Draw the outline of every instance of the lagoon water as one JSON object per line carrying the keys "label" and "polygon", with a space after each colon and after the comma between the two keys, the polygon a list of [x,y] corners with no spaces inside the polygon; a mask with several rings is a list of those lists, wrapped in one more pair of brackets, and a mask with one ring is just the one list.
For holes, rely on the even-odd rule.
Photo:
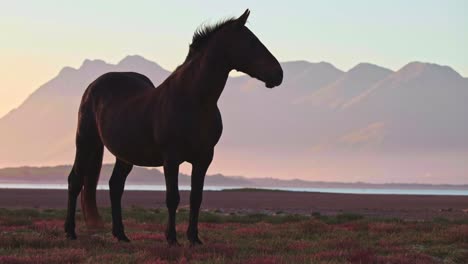
{"label": "lagoon water", "polygon": [[[355,194],[384,194],[407,195],[457,195],[468,196],[468,190],[438,189],[402,189],[380,188],[305,188],[283,187],[254,187],[260,189],[266,189],[299,192],[311,192],[332,193]],[[0,183],[0,189],[39,189],[62,190],[67,190],[67,184],[38,184],[16,183]],[[125,190],[146,191],[165,191],[165,185],[135,185],[129,184],[125,186]],[[203,190],[217,191],[244,188],[251,188],[251,186],[205,186]],[[108,190],[108,185],[98,185],[98,190]],[[190,186],[186,186],[180,185],[179,190],[190,190]]]}

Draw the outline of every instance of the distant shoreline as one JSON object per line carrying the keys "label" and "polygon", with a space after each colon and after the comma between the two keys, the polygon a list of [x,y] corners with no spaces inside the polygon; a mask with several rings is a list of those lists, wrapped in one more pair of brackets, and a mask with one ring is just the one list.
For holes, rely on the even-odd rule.
{"label": "distant shoreline", "polygon": [[[374,217],[388,217],[415,220],[433,219],[437,217],[451,219],[468,219],[468,196],[421,195],[349,194],[316,193],[306,192],[268,191],[251,191],[233,190],[231,191],[205,191],[202,210],[216,210],[226,213],[234,212],[247,213],[276,213],[280,212],[309,215],[315,213],[326,215],[331,215],[343,213],[354,213]],[[65,209],[67,204],[67,190],[46,190],[0,189],[0,208],[38,208],[42,209],[51,208]],[[124,207],[165,208],[165,191],[125,191],[122,202]],[[110,207],[108,190],[97,190],[98,207]],[[189,202],[189,191],[180,191],[181,199],[180,208],[188,208]]]}
{"label": "distant shoreline", "polygon": [[[240,187],[269,188],[350,188],[373,189],[397,189],[406,190],[410,189],[425,190],[464,190],[468,191],[468,184],[436,184],[414,183],[376,183],[354,182],[334,182],[312,181],[297,179],[257,178],[250,178],[242,176],[228,176],[220,174],[207,175],[205,181],[205,186]],[[48,166],[40,167],[26,166],[20,167],[0,168],[0,185],[7,183],[13,184],[15,183],[32,184],[36,183],[49,184],[67,184],[67,178],[68,174],[71,169],[71,165],[60,165],[56,166]],[[127,181],[127,185],[165,185],[163,173],[156,168],[135,167],[129,176]],[[103,164],[101,171],[100,185],[106,185],[113,169],[113,164]],[[190,176],[182,173],[179,176],[179,185],[190,186]]]}

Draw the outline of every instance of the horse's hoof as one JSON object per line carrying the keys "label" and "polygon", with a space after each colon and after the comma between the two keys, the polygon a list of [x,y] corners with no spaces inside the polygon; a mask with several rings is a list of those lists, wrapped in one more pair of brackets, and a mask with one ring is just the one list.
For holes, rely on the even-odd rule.
{"label": "horse's hoof", "polygon": [[117,238],[119,242],[124,242],[129,243],[130,241],[130,239],[124,235],[125,236]]}
{"label": "horse's hoof", "polygon": [[198,231],[196,231],[194,232],[189,229],[186,234],[187,234],[187,238],[189,241],[191,246],[203,245],[202,241],[199,239],[198,235]]}
{"label": "horse's hoof", "polygon": [[175,230],[171,231],[166,230],[165,234],[167,242],[170,248],[171,247],[177,247],[181,246],[177,240],[177,238]]}
{"label": "horse's hoof", "polygon": [[182,245],[176,240],[178,239],[168,239],[167,242],[169,247],[179,247]]}
{"label": "horse's hoof", "polygon": [[68,231],[66,234],[66,238],[69,240],[76,240],[77,238],[76,234],[74,233],[68,233]]}
{"label": "horse's hoof", "polygon": [[126,234],[122,232],[118,232],[114,233],[113,231],[113,236],[120,242],[130,242],[130,239],[125,235]]}
{"label": "horse's hoof", "polygon": [[203,245],[203,242],[198,238],[197,238],[193,240],[189,240],[191,248],[192,247],[199,246]]}

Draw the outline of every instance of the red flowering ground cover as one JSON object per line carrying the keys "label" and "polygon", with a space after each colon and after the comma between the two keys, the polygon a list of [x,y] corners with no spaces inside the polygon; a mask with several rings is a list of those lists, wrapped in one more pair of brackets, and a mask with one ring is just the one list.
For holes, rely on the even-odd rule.
{"label": "red flowering ground cover", "polygon": [[249,215],[223,214],[212,212],[204,212],[201,216],[200,233],[205,245],[190,249],[184,235],[187,224],[187,211],[181,210],[178,214],[178,230],[182,247],[167,247],[163,234],[166,218],[166,210],[133,208],[124,211],[127,234],[132,239],[132,243],[119,243],[110,235],[110,218],[109,209],[101,209],[106,223],[106,230],[88,230],[78,219],[78,241],[66,241],[62,228],[65,210],[0,209],[0,263],[289,263],[468,263],[468,220],[454,220],[437,219],[423,222],[368,218],[351,214],[344,214],[335,216],[307,215],[269,215],[255,214]]}

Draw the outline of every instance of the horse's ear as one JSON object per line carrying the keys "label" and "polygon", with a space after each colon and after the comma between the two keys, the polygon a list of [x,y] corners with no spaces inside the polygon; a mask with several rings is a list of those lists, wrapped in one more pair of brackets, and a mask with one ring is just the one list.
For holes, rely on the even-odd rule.
{"label": "horse's ear", "polygon": [[250,10],[249,9],[245,9],[247,10],[236,20],[238,24],[238,25],[242,26],[245,25],[250,14]]}

